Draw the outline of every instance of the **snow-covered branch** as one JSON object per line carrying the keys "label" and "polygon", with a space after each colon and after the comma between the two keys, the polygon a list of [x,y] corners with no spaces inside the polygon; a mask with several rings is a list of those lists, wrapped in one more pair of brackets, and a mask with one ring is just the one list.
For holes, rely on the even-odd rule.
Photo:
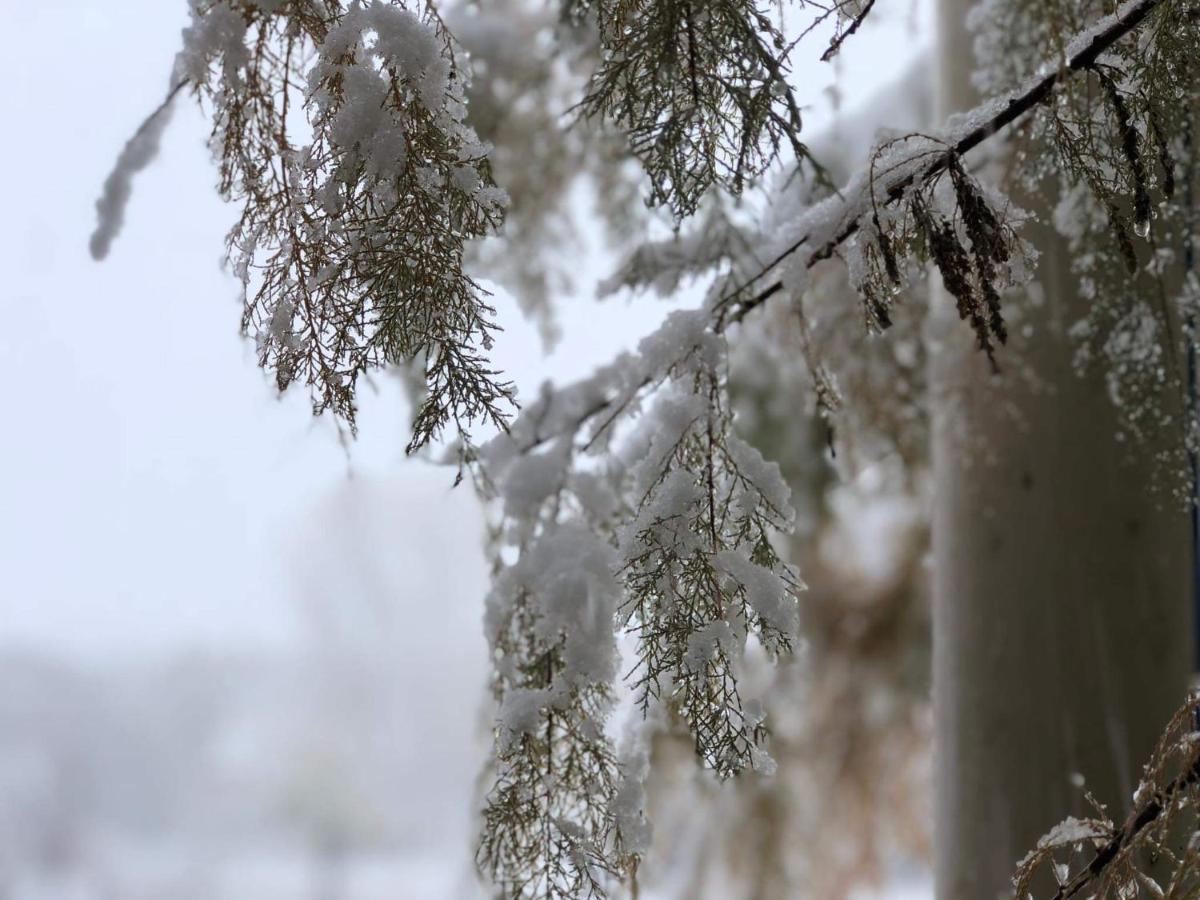
{"label": "snow-covered branch", "polygon": [[[1051,870],[1058,887],[1050,900],[1068,900],[1089,889],[1092,896],[1135,896],[1174,897],[1193,896],[1200,887],[1200,847],[1194,834],[1183,849],[1176,849],[1181,825],[1191,831],[1200,796],[1200,742],[1194,728],[1200,697],[1193,692],[1167,725],[1150,760],[1146,764],[1143,779],[1133,797],[1133,809],[1119,828],[1098,809],[1098,817],[1081,820],[1070,817],[1052,828],[1019,864],[1013,881],[1018,897],[1033,897],[1030,888],[1039,872]],[[1093,849],[1079,867],[1077,860],[1086,845]]]}
{"label": "snow-covered branch", "polygon": [[[1062,61],[1018,89],[980,104],[969,112],[955,116],[935,135],[912,134],[907,140],[890,140],[873,154],[871,164],[849,180],[841,190],[806,210],[789,224],[789,233],[794,235],[755,276],[720,294],[695,316],[708,316],[707,327],[718,335],[787,288],[802,288],[806,281],[804,271],[831,257],[867,224],[877,241],[880,209],[928,188],[950,170],[965,171],[958,162],[965,154],[1046,102],[1065,78],[1090,69],[1113,46],[1140,27],[1155,9],[1179,0],[1129,0],[1116,11],[1073,37]],[[543,397],[513,423],[511,437],[518,448],[531,449],[563,434],[578,434],[597,418],[605,431],[614,412],[628,407],[637,395],[657,382],[653,374],[671,361],[655,357],[650,363],[625,355],[591,377]],[[645,343],[654,347],[678,343],[678,320],[670,321]],[[785,272],[757,293],[749,293],[755,285],[782,267]],[[692,253],[707,257],[711,255],[708,247],[698,240]],[[671,257],[672,270],[687,270],[688,261]],[[691,346],[677,345],[680,356],[691,352]]]}
{"label": "snow-covered branch", "polygon": [[1061,65],[1048,66],[1046,72],[1022,88],[983,103],[949,123],[940,139],[945,147],[944,153],[921,153],[922,163],[906,166],[899,161],[892,165],[892,173],[878,183],[861,173],[827,203],[817,207],[796,223],[795,230],[801,233],[755,277],[722,299],[720,306],[732,306],[732,311],[721,316],[735,322],[785,289],[782,277],[746,299],[743,294],[796,252],[808,249],[803,265],[806,269],[832,256],[839,246],[855,234],[874,197],[884,197],[888,202],[898,199],[909,186],[937,177],[955,157],[961,157],[1049,99],[1062,79],[1092,67],[1108,49],[1138,28],[1157,7],[1173,0],[1128,0],[1117,11],[1074,37]]}

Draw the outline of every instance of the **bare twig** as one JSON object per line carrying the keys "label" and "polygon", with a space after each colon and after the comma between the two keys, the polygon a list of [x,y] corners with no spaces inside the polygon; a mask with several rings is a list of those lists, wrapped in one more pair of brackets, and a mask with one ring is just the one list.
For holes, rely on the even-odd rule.
{"label": "bare twig", "polygon": [[828,62],[839,52],[843,43],[851,36],[856,33],[869,14],[876,0],[867,0],[846,30],[838,34],[831,40],[830,44],[821,57],[821,61]]}

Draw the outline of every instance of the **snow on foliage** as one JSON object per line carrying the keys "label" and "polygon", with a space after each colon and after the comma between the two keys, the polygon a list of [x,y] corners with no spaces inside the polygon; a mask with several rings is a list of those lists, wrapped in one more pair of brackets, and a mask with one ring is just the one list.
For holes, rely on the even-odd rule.
{"label": "snow on foliage", "polygon": [[[799,577],[774,553],[769,534],[790,528],[791,512],[776,474],[734,436],[725,398],[725,334],[775,293],[803,292],[810,283],[805,273],[853,236],[848,264],[868,328],[881,331],[892,326],[892,303],[912,278],[910,259],[932,264],[989,359],[1007,339],[1002,296],[1029,278],[1036,253],[1017,234],[1024,217],[1007,199],[984,187],[966,165],[965,153],[1052,95],[1060,73],[1044,72],[1023,80],[1017,88],[951,120],[940,132],[902,135],[879,145],[865,170],[790,221],[759,260],[738,261],[719,228],[710,243],[697,236],[636,252],[611,284],[654,285],[659,264],[667,284],[728,259],[732,266],[717,278],[704,307],[690,314],[677,314],[629,355],[575,385],[546,392],[477,458],[506,495],[505,470],[519,472],[513,461],[548,444],[570,447],[575,464],[607,480],[623,521],[612,531],[626,588],[617,621],[636,637],[635,693],[645,711],[662,702],[689,724],[697,752],[718,775],[728,776],[750,767],[770,770],[762,721],[746,714],[738,688],[739,653],[751,633],[770,652],[786,651],[794,641]],[[1100,38],[1115,41],[1135,28],[1147,0],[1141,0],[1070,41],[1065,69],[1089,72]],[[558,493],[547,495],[536,527],[508,525],[508,533],[530,534],[586,512],[562,476]],[[780,280],[755,291],[755,284],[776,271]]]}
{"label": "snow on foliage", "polygon": [[243,328],[257,340],[260,365],[273,371],[280,391],[299,379],[311,388],[315,412],[331,409],[353,425],[357,378],[376,366],[420,360],[427,390],[416,416],[410,452],[440,435],[446,427],[461,433],[477,418],[501,424],[512,404],[512,388],[489,367],[486,357],[495,325],[484,292],[462,269],[465,240],[491,232],[501,222],[506,196],[492,183],[486,147],[465,120],[465,75],[456,58],[453,39],[435,15],[420,16],[398,4],[243,0],[192,0],[192,17],[176,65],[177,74],[212,111],[212,148],[220,165],[220,192],[241,205],[242,213],[228,239],[229,257],[245,288]]}
{"label": "snow on foliage", "polygon": [[[1186,309],[1188,273],[1194,269],[1195,216],[1192,108],[1181,101],[1196,84],[1190,59],[1200,35],[1195,16],[1185,3],[1122,2],[1114,11],[1104,2],[1000,2],[985,0],[971,16],[980,60],[976,80],[983,89],[996,90],[1058,72],[1067,61],[1083,53],[1119,22],[1138,15],[1150,16],[1140,40],[1115,41],[1074,78],[1062,81],[1041,113],[1028,121],[1011,145],[1022,190],[1056,199],[1052,222],[1070,250],[1070,263],[1085,296],[1093,301],[1085,318],[1071,325],[1079,370],[1098,369],[1106,382],[1123,433],[1145,443],[1176,432],[1189,376],[1181,360],[1194,345],[1193,318]],[[1195,414],[1186,413],[1186,439],[1164,455],[1155,478],[1184,501],[1191,490],[1186,451],[1197,448]],[[1046,52],[1057,45],[1065,47],[1061,56]]]}
{"label": "snow on foliage", "polygon": [[[227,249],[245,296],[243,323],[281,391],[298,380],[310,387],[315,412],[330,409],[353,425],[358,378],[378,366],[418,360],[427,389],[414,421],[410,452],[450,431],[475,482],[495,502],[494,583],[485,607],[497,705],[495,756],[477,861],[506,896],[595,897],[635,870],[650,835],[644,816],[644,747],[615,751],[607,724],[616,692],[618,631],[630,636],[636,658],[629,680],[643,716],[664,709],[688,726],[697,755],[720,777],[772,769],[761,706],[741,696],[742,653],[752,640],[774,657],[799,642],[800,576],[780,555],[774,541],[795,523],[789,491],[778,469],[739,436],[729,398],[729,338],[748,315],[779,294],[801,313],[805,358],[824,414],[838,406],[840,389],[813,354],[802,300],[815,282],[808,271],[847,248],[848,277],[859,295],[858,318],[873,333],[893,327],[896,300],[931,263],[983,351],[993,363],[1007,337],[1003,295],[1028,277],[1034,254],[1017,233],[1023,217],[1007,199],[982,186],[965,155],[1003,128],[1026,120],[1070,182],[1088,185],[1088,222],[1100,208],[1115,245],[1097,265],[1123,264],[1132,276],[1165,265],[1161,253],[1144,262],[1134,241],[1154,240],[1154,201],[1173,196],[1175,147],[1184,137],[1171,83],[1192,67],[1198,25],[1182,0],[1130,0],[1102,18],[1104,3],[1042,5],[1083,10],[1044,30],[1038,65],[997,69],[990,83],[1006,91],[934,132],[894,134],[875,148],[865,169],[834,190],[784,218],[770,241],[749,241],[715,198],[709,228],[634,252],[606,288],[652,286],[671,291],[687,276],[716,274],[700,309],[674,313],[636,348],[577,384],[547,389],[510,422],[514,390],[487,362],[495,325],[486,294],[464,270],[465,243],[498,229],[507,199],[492,178],[488,147],[467,122],[467,72],[457,42],[433,4],[291,0],[193,0],[174,75],[210,110],[220,192],[241,207]],[[788,147],[807,162],[798,106],[785,80],[790,45],[778,22],[747,0],[697,7],[647,0],[566,0],[567,19],[598,28],[598,59],[582,108],[620,124],[650,177],[649,201],[684,217],[718,186],[738,194]],[[92,252],[102,256],[119,226],[131,175],[149,162],[166,120],[165,107],[129,142],[105,188]],[[1161,368],[1155,347],[1171,333],[1143,306],[1124,310],[1100,340],[1106,355],[1140,373]],[[828,54],[857,29],[872,3],[814,4],[817,20],[833,16],[838,26]],[[482,419],[502,433],[481,448],[471,443],[467,429]],[[1059,218],[1083,235],[1078,214],[1065,207]]]}
{"label": "snow on foliage", "polygon": [[[698,752],[721,777],[769,766],[762,715],[747,714],[737,687],[737,668],[750,634],[773,652],[787,651],[797,637],[799,577],[779,557],[770,540],[792,521],[787,490],[777,469],[732,433],[732,417],[724,405],[725,341],[709,329],[711,310],[675,313],[630,356],[571,389],[545,394],[514,419],[509,432],[479,449],[476,466],[495,492],[505,519],[497,532],[499,574],[488,604],[487,629],[496,661],[497,771],[487,807],[480,863],[500,885],[510,885],[530,876],[540,885],[602,886],[603,877],[634,868],[649,836],[636,789],[603,727],[616,677],[614,632],[621,626],[634,638],[638,660],[633,685],[644,714],[661,704],[677,712],[692,729]],[[541,822],[568,818],[578,826],[568,836],[582,852],[569,872],[556,867],[530,835],[536,829],[529,817],[512,818],[513,789],[541,765],[554,773],[547,795],[536,802]],[[589,426],[598,408],[611,405],[623,414]],[[590,793],[574,781],[576,772],[588,772],[596,785]],[[573,741],[586,730],[593,736],[589,752]],[[635,746],[626,752],[635,761],[646,751]]]}
{"label": "snow on foliage", "polygon": [[1132,810],[1120,825],[1109,818],[1104,808],[1089,797],[1095,809],[1095,817],[1084,819],[1069,817],[1053,827],[1019,863],[1012,879],[1016,897],[1031,897],[1036,885],[1056,885],[1053,900],[1087,896],[1099,898],[1194,897],[1200,889],[1200,852],[1195,827],[1200,801],[1200,738],[1195,729],[1200,697],[1193,692],[1167,725],[1143,771],[1142,779],[1132,797]]}

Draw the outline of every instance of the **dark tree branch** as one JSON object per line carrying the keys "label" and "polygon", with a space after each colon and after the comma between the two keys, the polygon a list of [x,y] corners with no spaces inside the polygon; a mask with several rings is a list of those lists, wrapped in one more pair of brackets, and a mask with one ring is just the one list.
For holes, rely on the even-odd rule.
{"label": "dark tree branch", "polygon": [[[1001,101],[990,101],[977,107],[971,119],[983,116],[983,120],[937,153],[929,154],[930,162],[919,170],[895,181],[888,187],[886,202],[897,200],[908,187],[919,179],[926,180],[945,170],[953,159],[970,151],[1048,99],[1059,82],[1067,76],[1092,67],[1099,57],[1123,37],[1135,31],[1156,8],[1173,0],[1129,0],[1087,39],[1086,46],[1070,55],[1064,66],[1048,73]],[[732,323],[740,322],[745,316],[782,290],[782,281],[776,281],[748,299],[738,302],[738,296],[769,273],[781,262],[802,248],[811,237],[807,234],[792,244],[766,265],[761,272],[716,303],[717,316],[712,328],[720,334]],[[850,219],[832,239],[812,252],[805,264],[806,269],[831,256],[837,248],[858,230],[858,215],[849,215],[854,199],[846,199],[842,219]],[[550,434],[538,434],[521,449],[526,452],[563,433],[578,429],[622,398],[596,401],[573,420],[568,430]],[[635,393],[650,385],[654,379],[648,377],[635,388]],[[1084,39],[1081,34],[1072,44]]]}
{"label": "dark tree branch", "polygon": [[1066,900],[1075,896],[1088,885],[1095,881],[1117,857],[1122,849],[1130,845],[1139,833],[1159,818],[1177,793],[1200,781],[1200,758],[1197,758],[1187,770],[1172,781],[1160,792],[1156,792],[1142,808],[1134,811],[1124,825],[1102,846],[1096,852],[1089,865],[1054,893],[1052,900]]}
{"label": "dark tree branch", "polygon": [[[906,188],[918,180],[927,180],[944,170],[952,158],[967,153],[1048,99],[1059,82],[1069,75],[1092,67],[1101,55],[1122,38],[1136,30],[1155,8],[1173,0],[1131,0],[1110,17],[1108,24],[1093,35],[1086,46],[1071,55],[1064,66],[1053,70],[1013,94],[989,116],[948,146],[945,153],[936,155],[922,170],[897,181],[888,188],[888,202],[898,199]],[[755,295],[737,304],[736,312],[719,320],[718,328],[723,329],[726,322],[740,321],[748,313],[782,290],[782,281],[775,281]],[[806,269],[830,257],[837,248],[859,229],[856,216],[831,240],[811,254],[806,263]],[[789,246],[765,267],[762,272],[719,303],[719,308],[736,301],[738,295],[807,243],[810,235],[805,235]],[[996,105],[994,100],[975,108],[977,113]]]}

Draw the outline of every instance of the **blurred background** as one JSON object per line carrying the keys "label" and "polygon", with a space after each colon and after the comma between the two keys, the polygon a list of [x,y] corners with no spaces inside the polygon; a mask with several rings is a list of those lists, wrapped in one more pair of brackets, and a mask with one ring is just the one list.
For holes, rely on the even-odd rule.
{"label": "blurred background", "polygon": [[[184,0],[4,2],[10,37],[0,61],[5,216],[0,217],[0,381],[6,389],[0,458],[0,899],[413,900],[482,896],[472,865],[478,780],[490,741],[482,615],[484,515],[468,487],[452,490],[453,471],[404,458],[408,407],[399,377],[382,376],[364,393],[357,440],[312,417],[304,395],[276,397],[238,333],[237,283],[218,263],[233,211],[216,197],[202,111],[180,102],[157,161],[138,178],[123,233],[103,265],[87,255],[97,193],[121,145],[162,98],[187,11]],[[760,678],[774,680],[777,776],[721,789],[689,762],[687,742],[664,736],[653,749],[664,776],[650,784],[656,844],[646,865],[643,897],[924,897],[928,791],[927,633],[923,574],[926,534],[919,458],[897,473],[895,453],[839,473],[827,462],[816,417],[789,433],[779,426],[779,395],[749,381],[742,388],[746,422],[762,447],[784,446],[803,515],[795,556],[811,589],[805,654]],[[556,213],[525,234],[569,269],[530,286],[537,256],[518,246],[526,271],[498,272],[493,286],[503,327],[496,360],[528,396],[545,380],[579,377],[653,328],[672,305],[639,298],[592,299],[622,251],[601,179],[550,181]],[[877,89],[899,78],[930,40],[925,0],[903,0],[876,16],[832,66],[817,62],[821,41],[795,58],[811,132],[830,134]],[[471,32],[480,53],[523,60],[508,18]],[[746,839],[737,849],[723,846],[702,810],[735,822]],[[666,226],[640,213],[630,234],[662,233]],[[696,289],[680,291],[671,304],[695,304]],[[553,297],[553,323],[535,299]],[[502,106],[492,127],[513,121]]]}

